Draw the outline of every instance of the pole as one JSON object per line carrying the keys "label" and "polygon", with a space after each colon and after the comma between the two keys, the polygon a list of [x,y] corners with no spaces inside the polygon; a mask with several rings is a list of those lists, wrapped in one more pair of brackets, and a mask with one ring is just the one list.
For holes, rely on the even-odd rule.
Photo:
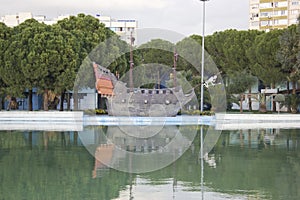
{"label": "pole", "polygon": [[130,92],[133,92],[133,65],[134,67],[133,58],[133,45],[134,39],[132,35],[132,31],[130,37],[130,69],[129,78]]}
{"label": "pole", "polygon": [[200,142],[200,152],[201,156],[200,154],[201,158],[200,157],[201,161],[201,188],[202,200],[204,200],[204,162],[203,158],[204,160],[203,144],[204,144],[203,141],[203,125],[201,125]]}
{"label": "pole", "polygon": [[202,56],[201,60],[202,58],[201,71],[201,97],[200,102],[201,100],[200,105],[200,111],[203,112],[203,103],[204,97],[203,99],[204,93],[204,86],[203,88],[204,80],[204,65],[205,61],[204,59],[204,55],[205,47],[204,49],[205,35],[205,2],[209,0],[199,0],[203,2],[203,19],[202,36]]}
{"label": "pole", "polygon": [[177,80],[176,69],[177,65],[176,67],[177,63],[178,55],[176,51],[176,49],[174,46],[174,51],[173,66],[173,82],[175,90],[176,92],[177,90]]}

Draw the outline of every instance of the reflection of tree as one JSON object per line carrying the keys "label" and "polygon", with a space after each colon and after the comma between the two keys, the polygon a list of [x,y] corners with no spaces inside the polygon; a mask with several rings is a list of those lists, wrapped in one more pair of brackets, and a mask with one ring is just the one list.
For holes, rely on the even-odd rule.
{"label": "reflection of tree", "polygon": [[[239,144],[235,145],[230,144],[230,132],[224,130],[213,151],[216,156],[217,168],[210,168],[207,163],[205,167],[204,175],[206,186],[210,187],[217,192],[233,194],[242,194],[251,197],[258,197],[270,199],[280,199],[279,197],[286,199],[299,199],[298,191],[300,183],[298,179],[300,166],[298,148],[291,149],[287,160],[286,146],[276,146],[284,143],[287,138],[291,138],[289,143],[295,143],[299,142],[300,138],[294,134],[286,135],[291,130],[281,130],[277,140],[277,144],[271,148],[254,148],[254,144],[258,142],[257,137],[253,137],[254,133],[248,130],[242,138],[246,141],[252,134],[252,144],[248,140],[248,149],[245,145],[242,149]],[[161,170],[154,172],[145,174],[141,177],[147,179],[152,184],[166,184],[171,177],[175,179],[188,190],[193,191],[199,191],[200,187],[200,178],[201,176],[200,165],[197,161],[200,141],[197,135],[191,147],[181,158],[176,161],[176,171],[174,174],[174,166],[169,166]],[[236,135],[237,141],[240,141],[240,132],[237,130]]]}
{"label": "reflection of tree", "polygon": [[[0,137],[0,184],[1,198],[6,199],[109,199],[118,198],[119,192],[135,182],[135,174],[130,178],[129,174],[111,170],[106,175],[96,179],[92,178],[91,171],[94,167],[94,159],[82,146],[78,146],[80,141],[75,142],[76,133],[68,132],[61,133],[53,132],[46,132],[42,134],[38,132],[1,132]],[[300,142],[299,130],[280,130],[280,134],[275,137],[275,145],[261,148],[255,145],[259,142],[256,131],[230,132],[224,130],[212,152],[216,155],[217,168],[211,168],[206,164],[204,169],[206,186],[218,192],[233,194],[240,194],[252,197],[256,195],[262,198],[275,199],[299,199],[300,156],[299,149],[296,144]],[[170,178],[186,189],[192,191],[199,191],[200,185],[201,169],[198,161],[199,143],[199,136],[196,136],[191,146],[175,163],[157,171],[139,175],[140,177],[148,180],[150,185],[159,184],[170,184]],[[188,133],[198,127],[184,126],[179,128],[181,133]],[[44,138],[47,134],[48,150],[44,150]],[[240,148],[240,134],[244,134],[243,139],[244,147]],[[246,145],[245,141],[251,137],[251,144]],[[234,137],[238,141],[237,145],[232,143]],[[269,132],[258,131],[264,136]],[[31,145],[32,149],[26,148]]]}
{"label": "reflection of tree", "polygon": [[[1,199],[105,199],[111,199],[119,197],[119,191],[125,187],[128,183],[128,174],[118,172],[112,169],[108,175],[99,179],[92,179],[91,174],[91,169],[93,169],[94,161],[92,156],[87,152],[83,146],[78,146],[74,140],[77,133],[67,132],[60,133],[58,132],[47,132],[44,134],[37,132],[31,133],[32,137],[28,136],[30,134],[18,132],[1,132],[0,137],[0,163],[1,167],[0,174],[0,183]],[[44,136],[47,135],[48,144],[48,149],[44,151]],[[32,142],[32,149],[25,148],[30,141]]]}

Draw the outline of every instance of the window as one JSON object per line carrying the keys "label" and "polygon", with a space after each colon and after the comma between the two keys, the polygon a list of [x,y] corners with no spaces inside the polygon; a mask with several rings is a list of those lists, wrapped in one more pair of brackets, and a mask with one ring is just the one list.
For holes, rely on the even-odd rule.
{"label": "window", "polygon": [[268,12],[261,12],[260,15],[262,17],[267,17],[272,15]]}
{"label": "window", "polygon": [[279,2],[277,3],[277,7],[287,7],[288,4],[286,0],[285,2]]}
{"label": "window", "polygon": [[251,26],[259,26],[259,22],[253,22],[252,21]]}
{"label": "window", "polygon": [[265,26],[269,25],[269,21],[261,21],[261,26]]}
{"label": "window", "polygon": [[299,12],[299,10],[291,10],[291,14],[293,15],[297,15]]}
{"label": "window", "polygon": [[261,3],[260,6],[260,8],[272,8],[273,4],[274,3]]}
{"label": "window", "polygon": [[288,23],[287,19],[280,19],[278,22],[278,24],[282,25],[286,25]]}

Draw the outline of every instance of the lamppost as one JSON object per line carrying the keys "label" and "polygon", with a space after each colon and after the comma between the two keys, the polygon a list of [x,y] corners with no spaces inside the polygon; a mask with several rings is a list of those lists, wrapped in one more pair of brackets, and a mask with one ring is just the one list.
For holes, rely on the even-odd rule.
{"label": "lamppost", "polygon": [[209,0],[199,0],[203,2],[203,20],[202,37],[202,56],[201,73],[201,93],[200,102],[201,100],[200,105],[200,111],[203,112],[203,102],[204,90],[203,86],[204,82],[204,53],[205,49],[204,46],[205,30],[205,2]]}
{"label": "lamppost", "polygon": [[[204,85],[204,60],[204,53],[205,49],[204,47],[205,29],[205,2],[209,0],[199,0],[203,2],[203,16],[202,41],[202,52],[201,75],[201,94],[200,111],[203,112],[203,105]],[[201,188],[202,200],[204,199],[204,163],[203,156],[204,158],[203,145],[204,145],[203,140],[203,126],[201,126],[200,139],[200,150],[201,168]]]}

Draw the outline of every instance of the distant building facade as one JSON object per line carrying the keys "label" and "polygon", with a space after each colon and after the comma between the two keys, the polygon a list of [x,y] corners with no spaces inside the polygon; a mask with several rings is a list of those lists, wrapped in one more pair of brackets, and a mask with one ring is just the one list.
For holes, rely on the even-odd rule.
{"label": "distant building facade", "polygon": [[[136,31],[134,31],[138,28],[138,24],[137,20],[133,19],[114,19],[108,16],[103,16],[98,14],[94,16],[96,18],[108,28],[109,28],[121,37],[121,39],[125,40],[126,42],[130,43],[131,34],[133,34],[133,37],[136,38]],[[16,14],[4,15],[3,18],[2,16],[0,21],[6,24],[7,26],[12,27],[16,26],[28,19],[34,19],[41,23],[46,23],[44,24],[51,25],[56,23],[59,21],[70,17],[70,15],[61,15],[57,17],[52,19],[48,19],[43,15],[39,15],[35,16],[30,12],[21,12]]]}
{"label": "distant building facade", "polygon": [[56,22],[52,20],[47,20],[46,17],[47,16],[41,15],[34,16],[31,12],[19,12],[21,13],[14,14],[10,14],[2,16],[0,22],[2,22],[7,25],[7,26],[12,27],[19,25],[21,23],[22,23],[28,19],[34,19],[41,23],[49,24],[50,25],[57,22],[56,20]]}
{"label": "distant building facade", "polygon": [[108,28],[109,28],[121,37],[121,39],[122,39],[128,43],[132,42],[131,41],[131,35],[132,33],[132,37],[136,38],[137,37],[136,32],[137,27],[138,29],[138,24],[137,20],[133,19],[114,19],[108,16],[106,16],[96,15],[95,17]]}
{"label": "distant building facade", "polygon": [[300,0],[249,0],[249,29],[263,30],[268,31],[274,29],[282,29],[297,23],[297,19],[300,13]]}

